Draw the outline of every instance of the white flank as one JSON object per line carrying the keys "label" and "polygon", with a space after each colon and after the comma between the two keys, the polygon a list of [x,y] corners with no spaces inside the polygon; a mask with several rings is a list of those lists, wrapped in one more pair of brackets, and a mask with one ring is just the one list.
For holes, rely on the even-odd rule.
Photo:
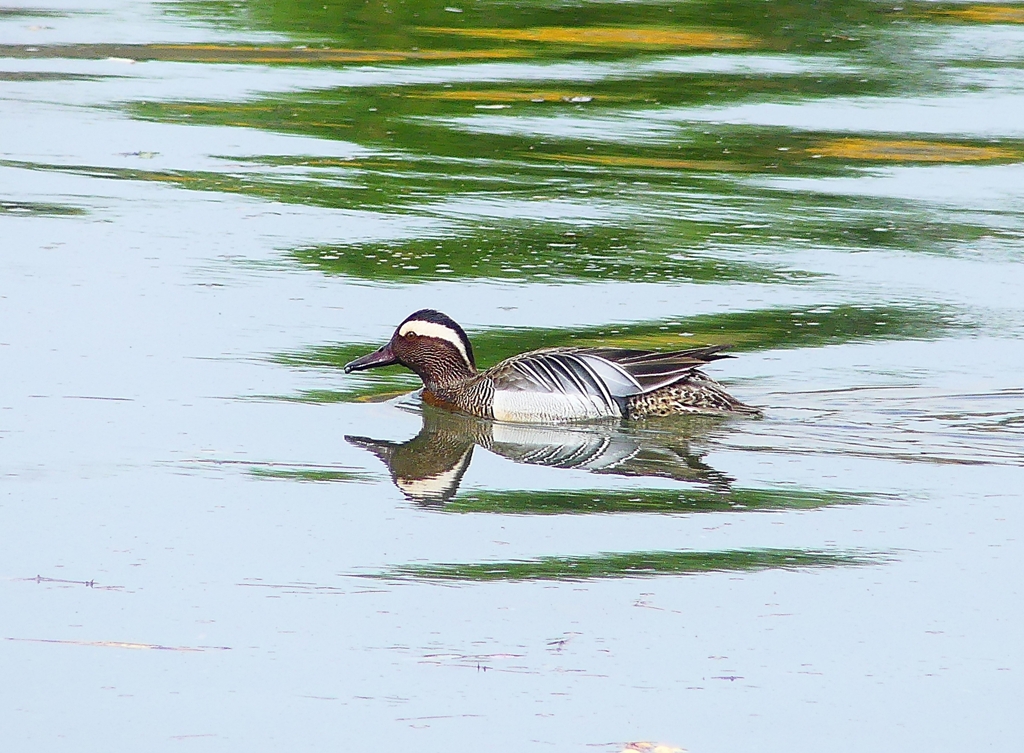
{"label": "white flank", "polygon": [[621,412],[614,403],[610,406],[595,396],[579,393],[573,394],[532,391],[507,391],[499,390],[494,395],[493,410],[494,418],[501,421],[536,423],[581,420],[621,416]]}
{"label": "white flank", "polygon": [[421,336],[427,336],[443,340],[453,345],[462,355],[467,364],[471,363],[466,349],[458,333],[446,326],[438,323],[419,320],[413,320],[402,324],[398,334],[403,337],[411,333]]}

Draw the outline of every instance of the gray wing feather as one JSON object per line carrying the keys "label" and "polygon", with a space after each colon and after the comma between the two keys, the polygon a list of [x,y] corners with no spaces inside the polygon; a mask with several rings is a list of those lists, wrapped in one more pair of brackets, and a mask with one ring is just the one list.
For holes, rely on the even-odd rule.
{"label": "gray wing feather", "polygon": [[520,389],[539,389],[546,392],[554,392],[557,388],[557,382],[551,377],[550,372],[538,359],[521,358],[516,360],[512,365],[512,371],[526,380],[517,380],[514,386]]}
{"label": "gray wing feather", "polygon": [[590,353],[566,349],[528,353],[509,360],[506,375],[501,381],[504,387],[522,391],[536,391],[574,395],[584,395],[607,407],[614,414],[621,399],[642,392],[641,386],[625,369],[606,359]]}
{"label": "gray wing feather", "polygon": [[584,352],[576,355],[578,359],[585,362],[596,375],[599,382],[607,386],[608,391],[614,396],[621,398],[641,393],[643,389],[638,381],[622,367],[610,360]]}
{"label": "gray wing feather", "polygon": [[610,408],[620,404],[629,397],[654,391],[678,381],[708,362],[729,356],[722,353],[728,345],[702,347],[665,353],[615,348],[558,348],[531,352],[507,360],[493,369],[499,388],[528,392],[540,392],[587,396]]}
{"label": "gray wing feather", "polygon": [[701,367],[711,361],[730,357],[722,352],[730,346],[717,345],[670,352],[657,352],[607,348],[591,349],[583,352],[623,370],[639,386],[638,393],[649,393],[672,384],[693,373]]}

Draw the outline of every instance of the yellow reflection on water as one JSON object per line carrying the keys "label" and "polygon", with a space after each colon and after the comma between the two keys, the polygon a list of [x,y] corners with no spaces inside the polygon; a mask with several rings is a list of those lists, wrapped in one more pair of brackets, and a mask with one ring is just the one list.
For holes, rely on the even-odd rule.
{"label": "yellow reflection on water", "polygon": [[861,138],[845,138],[821,143],[807,150],[815,155],[856,160],[934,162],[964,162],[994,160],[1020,159],[1021,153],[997,146],[974,146],[944,142],[916,140],[885,140]]}
{"label": "yellow reflection on water", "polygon": [[745,34],[708,30],[641,27],[591,27],[587,28],[565,27],[505,28],[462,28],[422,27],[422,32],[457,35],[485,39],[599,46],[619,46],[642,47],[646,46],[721,49],[751,48],[757,46],[758,42]]}
{"label": "yellow reflection on water", "polygon": [[948,16],[963,20],[982,23],[1005,23],[1024,24],[1024,7],[999,5],[974,5],[961,8],[948,10],[934,11],[938,15]]}

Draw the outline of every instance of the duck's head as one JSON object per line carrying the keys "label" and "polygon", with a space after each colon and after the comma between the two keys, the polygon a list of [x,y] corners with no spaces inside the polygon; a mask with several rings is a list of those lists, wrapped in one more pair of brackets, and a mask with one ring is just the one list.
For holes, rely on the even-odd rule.
{"label": "duck's head", "polygon": [[472,346],[464,330],[447,315],[432,309],[423,309],[412,314],[400,324],[389,342],[375,351],[345,365],[345,373],[396,364],[403,365],[418,374],[428,387],[465,378],[475,373],[476,369]]}

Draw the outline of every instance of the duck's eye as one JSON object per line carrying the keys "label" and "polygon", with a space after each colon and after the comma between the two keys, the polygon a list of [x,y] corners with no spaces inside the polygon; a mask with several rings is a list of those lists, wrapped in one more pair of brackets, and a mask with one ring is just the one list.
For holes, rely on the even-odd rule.
{"label": "duck's eye", "polygon": [[416,332],[412,331],[409,331],[405,333],[404,337],[410,339],[415,339],[419,337],[419,336]]}

